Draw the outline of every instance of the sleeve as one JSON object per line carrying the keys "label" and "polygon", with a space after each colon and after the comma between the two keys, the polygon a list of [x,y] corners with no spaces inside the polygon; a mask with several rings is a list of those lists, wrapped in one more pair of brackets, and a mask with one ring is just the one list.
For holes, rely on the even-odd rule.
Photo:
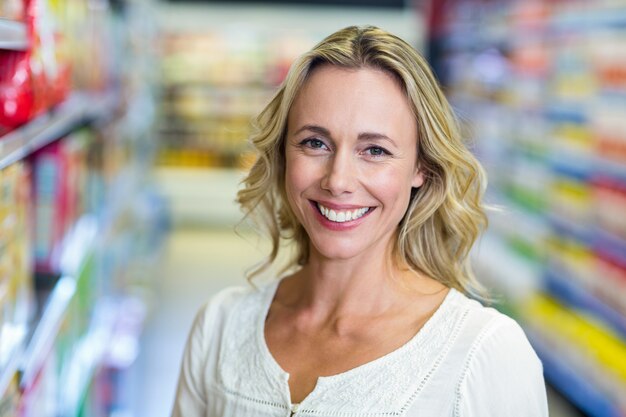
{"label": "sleeve", "polygon": [[207,337],[206,333],[207,323],[207,318],[210,308],[210,304],[200,309],[196,316],[187,340],[183,356],[176,395],[171,417],[199,417],[205,415],[206,402],[204,396],[204,372],[207,353]]}
{"label": "sleeve", "polygon": [[520,326],[513,320],[505,316],[499,316],[488,325],[474,344],[467,359],[457,391],[457,398],[454,417],[548,417],[547,398],[542,365]]}

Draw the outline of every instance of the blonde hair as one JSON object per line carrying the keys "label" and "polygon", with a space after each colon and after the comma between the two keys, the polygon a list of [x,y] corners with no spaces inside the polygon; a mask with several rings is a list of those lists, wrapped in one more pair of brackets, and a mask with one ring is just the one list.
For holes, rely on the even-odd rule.
{"label": "blonde hair", "polygon": [[385,71],[396,78],[405,92],[417,120],[418,130],[417,162],[424,176],[423,186],[413,190],[407,211],[399,226],[398,237],[394,250],[403,264],[448,286],[469,294],[478,295],[482,288],[474,277],[470,264],[469,251],[480,233],[488,223],[481,201],[486,183],[484,170],[463,143],[457,122],[449,105],[426,61],[409,45],[398,37],[372,26],[358,27],[352,26],[333,33],[295,61],[275,96],[255,120],[255,132],[250,140],[259,156],[243,182],[244,187],[238,192],[237,199],[247,217],[252,216],[272,239],[272,250],[265,262],[250,275],[255,275],[276,261],[281,239],[291,239],[296,245],[296,256],[287,268],[306,264],[309,256],[309,238],[288,204],[285,191],[285,162],[284,145],[290,108],[301,88],[314,69],[321,65],[332,65],[348,69],[370,68]]}

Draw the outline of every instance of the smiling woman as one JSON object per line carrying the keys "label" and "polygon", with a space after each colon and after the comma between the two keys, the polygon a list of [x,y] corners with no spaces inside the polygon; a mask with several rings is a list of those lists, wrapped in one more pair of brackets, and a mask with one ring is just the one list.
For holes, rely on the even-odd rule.
{"label": "smiling woman", "polygon": [[274,245],[265,266],[275,262],[281,239],[291,239],[297,250],[288,275],[262,288],[232,288],[219,293],[199,312],[187,344],[173,416],[412,416],[547,416],[547,409],[541,365],[520,327],[513,320],[467,297],[484,293],[471,272],[467,253],[487,221],[480,202],[485,184],[483,170],[462,142],[452,111],[423,58],[403,40],[374,27],[350,27],[334,33],[296,61],[282,86],[257,120],[257,132],[251,139],[259,154],[237,198],[247,215],[255,218],[271,237]]}
{"label": "smiling woman", "polygon": [[311,243],[309,259],[314,260],[321,256],[326,260],[351,260],[364,265],[364,260],[389,252],[397,234],[398,226],[407,210],[412,190],[423,184],[423,174],[417,167],[417,125],[408,101],[397,82],[386,72],[376,69],[347,69],[325,64],[315,70],[301,89],[289,113],[285,143],[285,191],[289,207]]}

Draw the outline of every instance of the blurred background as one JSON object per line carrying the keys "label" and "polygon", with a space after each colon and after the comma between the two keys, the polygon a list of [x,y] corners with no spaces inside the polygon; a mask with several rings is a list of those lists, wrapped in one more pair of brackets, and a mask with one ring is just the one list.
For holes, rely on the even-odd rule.
{"label": "blurred background", "polygon": [[264,107],[296,57],[335,30],[353,24],[375,24],[402,37],[427,56],[457,112],[471,147],[487,169],[490,181],[486,202],[497,209],[490,213],[490,227],[472,255],[479,276],[498,296],[498,308],[519,320],[543,362],[552,416],[626,417],[626,0],[394,0],[309,0],[242,2],[127,0],[0,0],[0,417],[166,417],[172,405],[182,352],[195,313],[212,294],[227,285],[245,285],[245,273],[263,258],[269,245],[244,224],[235,231],[241,215],[233,199],[252,157],[247,141],[251,118]]}

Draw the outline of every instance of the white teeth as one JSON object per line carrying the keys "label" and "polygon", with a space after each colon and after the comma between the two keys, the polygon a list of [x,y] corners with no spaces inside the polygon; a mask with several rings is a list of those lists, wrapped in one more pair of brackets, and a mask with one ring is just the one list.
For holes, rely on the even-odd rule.
{"label": "white teeth", "polygon": [[336,211],[325,207],[318,203],[317,206],[320,211],[325,217],[331,221],[340,223],[358,219],[359,218],[369,211],[369,207],[365,207],[349,211]]}

